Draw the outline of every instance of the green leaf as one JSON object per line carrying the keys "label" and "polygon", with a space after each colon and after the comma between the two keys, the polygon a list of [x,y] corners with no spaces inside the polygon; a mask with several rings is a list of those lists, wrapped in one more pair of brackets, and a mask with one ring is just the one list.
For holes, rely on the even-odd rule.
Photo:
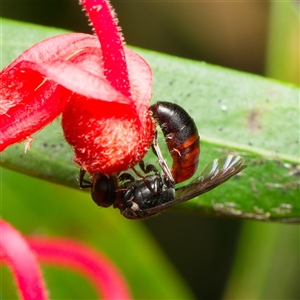
{"label": "green leaf", "polygon": [[[300,221],[299,186],[299,88],[290,84],[282,83],[257,76],[189,60],[179,58],[140,49],[134,49],[148,61],[152,68],[154,77],[153,102],[160,100],[178,103],[194,118],[201,136],[201,154],[198,175],[203,166],[214,159],[229,153],[243,156],[248,167],[237,176],[216,189],[193,200],[177,205],[174,209],[196,213],[263,220],[278,220],[288,222]],[[72,150],[64,140],[59,120],[57,120],[35,135],[32,149],[25,154],[23,144],[10,146],[1,156],[2,166],[27,174],[72,187],[77,188],[78,167],[72,163]],[[28,47],[44,38],[65,32],[61,30],[2,20],[2,62],[6,64]],[[149,154],[144,161],[151,162],[153,155]],[[168,156],[166,148],[162,147],[164,156]],[[165,144],[160,138],[160,145]]]}

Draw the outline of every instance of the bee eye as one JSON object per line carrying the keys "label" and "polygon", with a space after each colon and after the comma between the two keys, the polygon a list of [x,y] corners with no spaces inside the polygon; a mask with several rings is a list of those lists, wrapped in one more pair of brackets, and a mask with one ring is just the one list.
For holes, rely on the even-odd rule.
{"label": "bee eye", "polygon": [[92,186],[91,193],[92,198],[94,201],[98,206],[107,207],[111,206],[115,201],[116,199],[116,193],[117,187],[116,178],[112,176],[108,177],[102,174],[96,174],[94,177]]}

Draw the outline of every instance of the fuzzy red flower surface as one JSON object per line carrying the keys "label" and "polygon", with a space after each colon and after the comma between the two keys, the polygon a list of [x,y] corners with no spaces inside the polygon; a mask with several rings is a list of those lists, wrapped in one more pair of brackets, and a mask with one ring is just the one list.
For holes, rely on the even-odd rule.
{"label": "fuzzy red flower surface", "polygon": [[152,90],[152,76],[150,67],[142,57],[124,46],[123,40],[118,28],[116,19],[108,2],[104,0],[81,0],[83,5],[92,23],[96,36],[76,33],[59,35],[41,42],[28,49],[1,72],[0,105],[0,152],[12,144],[23,140],[49,123],[62,112],[62,125],[66,139],[74,149],[76,162],[92,175],[96,173],[111,174],[123,171],[139,162],[147,152],[152,141],[155,129],[148,109]]}

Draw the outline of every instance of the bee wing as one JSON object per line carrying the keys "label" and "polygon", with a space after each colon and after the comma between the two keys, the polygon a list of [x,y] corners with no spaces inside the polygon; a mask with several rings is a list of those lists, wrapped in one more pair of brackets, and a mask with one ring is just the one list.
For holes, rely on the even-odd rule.
{"label": "bee wing", "polygon": [[154,207],[147,209],[147,217],[157,213],[167,209],[177,204],[191,199],[209,191],[226,181],[238,173],[242,170],[247,167],[244,163],[244,159],[241,156],[227,155],[214,160],[206,165],[205,167],[197,178],[187,185],[182,187],[177,188],[175,194],[175,198],[170,201]]}
{"label": "bee wing", "polygon": [[216,159],[206,165],[205,167],[197,178],[187,185],[176,189],[175,197],[174,201],[177,203],[189,200],[209,191],[213,189],[219,185],[223,183],[238,173],[242,170],[247,167],[244,163],[244,159],[240,156],[231,155],[227,155]]}

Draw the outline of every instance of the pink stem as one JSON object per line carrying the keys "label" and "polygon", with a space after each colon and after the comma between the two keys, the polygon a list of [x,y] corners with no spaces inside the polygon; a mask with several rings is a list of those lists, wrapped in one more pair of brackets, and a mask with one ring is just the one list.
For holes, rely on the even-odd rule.
{"label": "pink stem", "polygon": [[31,300],[35,299],[40,300],[48,299],[45,287],[38,264],[27,243],[24,239],[12,226],[0,219],[0,258],[5,260],[8,263],[17,282],[17,286],[21,299],[27,300]]}
{"label": "pink stem", "polygon": [[95,32],[100,42],[102,51],[105,77],[117,91],[130,98],[131,97],[130,84],[122,36],[117,25],[117,19],[109,2],[104,0],[81,0],[81,2],[88,14]]}
{"label": "pink stem", "polygon": [[37,238],[28,238],[27,240],[33,250],[41,262],[53,265],[63,266],[76,271],[83,275],[94,284],[96,290],[99,295],[99,298],[110,299],[132,299],[126,283],[121,274],[111,262],[101,254],[86,246],[77,242],[65,239],[35,237]]}

